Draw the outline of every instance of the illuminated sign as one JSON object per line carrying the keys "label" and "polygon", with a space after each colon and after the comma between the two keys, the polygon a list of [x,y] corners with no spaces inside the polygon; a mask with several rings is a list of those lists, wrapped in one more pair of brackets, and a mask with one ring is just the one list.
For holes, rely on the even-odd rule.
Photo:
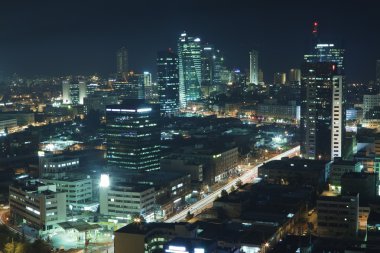
{"label": "illuminated sign", "polygon": [[45,152],[43,151],[38,151],[38,156],[40,157],[44,157],[45,156]]}

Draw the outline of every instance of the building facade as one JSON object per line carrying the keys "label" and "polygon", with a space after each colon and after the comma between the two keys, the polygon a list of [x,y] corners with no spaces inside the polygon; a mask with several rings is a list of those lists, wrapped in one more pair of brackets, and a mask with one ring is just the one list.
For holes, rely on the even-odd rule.
{"label": "building facade", "polygon": [[107,150],[107,161],[109,167],[117,167],[125,169],[127,171],[147,171],[158,170],[160,167],[160,138],[161,136],[159,124],[159,120],[160,114],[158,105],[148,104],[143,100],[125,100],[121,105],[113,105],[107,106],[106,113],[106,128]]}
{"label": "building facade", "polygon": [[257,85],[259,82],[259,54],[257,50],[252,50],[249,52],[250,60],[250,75],[249,80],[251,84],[253,84]]}
{"label": "building facade", "polygon": [[[342,77],[337,74],[337,69],[335,64],[321,62],[323,63],[307,63],[303,64],[302,74],[301,95],[301,152],[305,158],[312,159],[322,159],[329,160],[332,158],[332,154],[336,155],[341,153],[342,143],[342,139],[344,135],[343,122],[344,117],[342,107],[345,105],[342,105]],[[341,104],[335,104],[341,102]]]}
{"label": "building facade", "polygon": [[179,95],[180,107],[186,107],[187,101],[199,100],[201,97],[201,42],[199,38],[189,37],[185,32],[181,34],[178,43],[179,71]]}
{"label": "building facade", "polygon": [[57,224],[66,221],[66,193],[61,192],[57,192],[55,185],[44,184],[35,180],[28,180],[21,182],[17,182],[9,187],[9,193],[10,213],[12,222],[16,225],[24,223],[31,227],[32,227],[41,232],[53,229],[58,227]]}
{"label": "building facade", "polygon": [[158,52],[157,57],[157,81],[159,97],[160,109],[161,114],[166,115],[172,115],[178,113],[179,109],[179,80],[178,59],[178,55],[170,50],[166,51],[162,51]]}

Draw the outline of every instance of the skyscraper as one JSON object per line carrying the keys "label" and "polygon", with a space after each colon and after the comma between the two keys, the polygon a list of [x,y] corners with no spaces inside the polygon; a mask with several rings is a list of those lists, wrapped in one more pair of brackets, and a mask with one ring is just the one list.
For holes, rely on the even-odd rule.
{"label": "skyscraper", "polygon": [[63,104],[71,104],[75,105],[82,104],[84,99],[87,95],[87,86],[85,82],[84,81],[72,80],[64,80],[62,83]]}
{"label": "skyscraper", "polygon": [[273,83],[279,85],[284,85],[286,84],[287,76],[286,78],[286,73],[276,72],[274,75],[274,79]]}
{"label": "skyscraper", "polygon": [[144,172],[160,169],[160,144],[159,109],[158,105],[147,104],[144,100],[125,100],[121,105],[111,105],[106,107],[106,128],[107,150],[107,160],[109,168],[115,167],[123,169],[127,171],[133,171]]}
{"label": "skyscraper", "polygon": [[249,54],[250,54],[250,79],[249,79],[251,84],[255,84],[257,85],[259,81],[258,80],[259,69],[258,58],[258,51],[256,50],[251,50]]}
{"label": "skyscraper", "polygon": [[296,68],[292,68],[292,70],[291,68],[288,75],[288,79],[290,84],[295,83],[299,83],[301,80],[301,70]]}
{"label": "skyscraper", "polygon": [[305,158],[312,159],[324,159],[328,160],[341,155],[342,143],[344,132],[343,117],[344,119],[343,110],[343,77],[338,74],[338,69],[336,64],[324,62],[312,63],[305,62],[302,67],[301,96],[301,152]]}
{"label": "skyscraper", "polygon": [[344,72],[344,54],[345,50],[336,46],[335,44],[329,43],[317,43],[314,48],[310,54],[306,54],[304,57],[305,62],[313,63],[320,62],[327,62],[336,63],[337,67],[338,73],[343,74]]}
{"label": "skyscraper", "polygon": [[158,52],[157,57],[157,81],[159,93],[159,98],[160,108],[161,114],[168,115],[172,115],[178,112],[179,108],[179,79],[178,60],[178,56],[173,52],[169,49],[170,50]]}
{"label": "skyscraper", "polygon": [[220,91],[222,89],[219,87],[222,83],[221,79],[222,72],[224,68],[224,58],[219,50],[215,49],[213,45],[206,44],[202,47],[201,58],[201,80],[202,78],[201,86],[203,93],[203,95],[207,96],[213,93]]}
{"label": "skyscraper", "polygon": [[186,107],[187,101],[198,100],[201,96],[201,53],[200,38],[189,37],[185,32],[181,34],[178,43],[179,71],[179,99],[181,107]]}
{"label": "skyscraper", "polygon": [[144,75],[142,74],[138,74],[131,71],[126,76],[126,80],[124,81],[115,81],[113,84],[113,88],[115,92],[115,93],[119,98],[120,100],[129,99],[144,99],[145,97],[144,82]]}
{"label": "skyscraper", "polygon": [[126,48],[124,46],[117,51],[116,58],[117,73],[119,78],[123,78],[125,80],[127,76],[128,72],[128,52]]}

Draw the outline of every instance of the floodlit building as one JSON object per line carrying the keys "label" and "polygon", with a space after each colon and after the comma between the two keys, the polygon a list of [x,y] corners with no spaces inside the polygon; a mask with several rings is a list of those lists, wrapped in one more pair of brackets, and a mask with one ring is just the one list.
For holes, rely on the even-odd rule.
{"label": "floodlit building", "polygon": [[101,175],[99,199],[100,201],[100,214],[106,217],[113,219],[120,220],[124,222],[131,222],[134,218],[142,216],[146,221],[154,221],[155,195],[155,190],[153,186],[149,185],[137,184],[121,182],[116,178],[110,178],[106,173]]}
{"label": "floodlit building", "polygon": [[186,107],[188,101],[197,100],[201,98],[201,42],[200,38],[189,37],[184,31],[181,35],[178,41],[178,47],[179,69],[179,97],[180,107]]}
{"label": "floodlit building", "polygon": [[250,60],[250,75],[249,80],[251,84],[255,84],[255,85],[259,84],[259,54],[257,50],[252,50],[249,52]]}

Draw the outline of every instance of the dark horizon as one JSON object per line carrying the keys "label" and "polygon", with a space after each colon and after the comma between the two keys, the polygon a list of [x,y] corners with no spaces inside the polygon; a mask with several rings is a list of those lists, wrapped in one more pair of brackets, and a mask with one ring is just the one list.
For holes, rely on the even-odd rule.
{"label": "dark horizon", "polygon": [[148,71],[155,75],[156,69],[155,63],[157,51],[169,48],[177,50],[177,40],[181,32],[185,30],[188,34],[196,36],[220,49],[225,55],[227,66],[248,69],[249,63],[248,51],[252,48],[258,48],[260,55],[260,64],[266,81],[273,81],[273,72],[288,72],[290,68],[300,68],[304,54],[307,50],[310,39],[313,20],[319,20],[321,42],[343,42],[346,52],[345,62],[347,81],[352,82],[367,82],[375,78],[375,62],[380,56],[380,34],[376,32],[380,24],[380,20],[377,16],[377,4],[369,0],[360,1],[350,0],[343,3],[339,1],[299,1],[233,1],[202,1],[198,0],[185,3],[171,0],[158,3],[146,0],[130,3],[119,1],[76,1],[54,2],[42,0],[37,3],[18,1],[3,3],[0,12],[0,71],[8,75],[15,73],[26,76],[45,75],[51,76],[60,75],[99,73],[105,75],[115,72],[115,53],[121,46],[128,47],[130,68],[139,72]]}

